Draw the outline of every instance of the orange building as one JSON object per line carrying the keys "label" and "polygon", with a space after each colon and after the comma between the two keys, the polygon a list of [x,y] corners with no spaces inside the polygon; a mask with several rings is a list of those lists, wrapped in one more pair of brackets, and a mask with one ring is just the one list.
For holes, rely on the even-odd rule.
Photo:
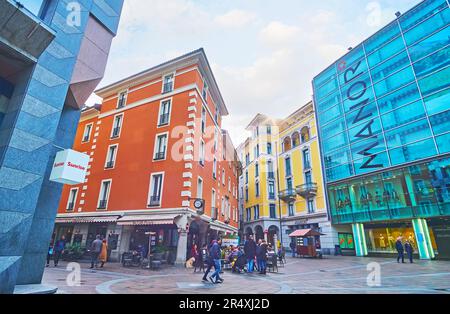
{"label": "orange building", "polygon": [[[169,260],[184,263],[193,243],[203,244],[218,236],[237,233],[238,217],[237,193],[239,165],[235,149],[227,132],[221,129],[222,116],[229,115],[203,49],[200,49],[154,67],[98,90],[96,94],[103,98],[103,104],[84,109],[80,120],[73,149],[91,155],[85,183],[77,186],[65,186],[61,197],[55,229],[55,237],[66,236],[73,246],[87,247],[98,233],[108,239],[112,259],[117,260],[123,252],[141,249],[147,254],[150,243],[168,252]],[[149,241],[149,232],[157,233],[153,241]]]}

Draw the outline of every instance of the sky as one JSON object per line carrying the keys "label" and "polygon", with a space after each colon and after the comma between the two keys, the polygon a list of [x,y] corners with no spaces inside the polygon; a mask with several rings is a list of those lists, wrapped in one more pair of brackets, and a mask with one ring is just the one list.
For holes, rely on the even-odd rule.
{"label": "sky", "polygon": [[[354,47],[395,18],[395,11],[405,12],[421,0],[383,0],[379,1],[361,0],[153,0],[125,0],[121,21],[117,36],[113,42],[105,76],[99,87],[112,83],[163,62],[199,48],[204,48],[229,111],[230,115],[224,118],[223,127],[229,131],[235,145],[239,145],[248,136],[244,129],[258,112],[277,118],[284,118],[312,99],[311,81],[314,77],[345,53],[349,47]],[[88,103],[99,102],[94,95]]]}

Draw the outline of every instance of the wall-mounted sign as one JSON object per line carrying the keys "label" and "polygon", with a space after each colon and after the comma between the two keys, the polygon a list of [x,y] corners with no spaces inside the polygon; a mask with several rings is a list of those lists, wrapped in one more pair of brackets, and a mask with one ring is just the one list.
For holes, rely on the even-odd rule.
{"label": "wall-mounted sign", "polygon": [[56,182],[64,184],[73,185],[84,183],[88,165],[89,161],[89,156],[85,154],[68,149],[57,153],[53,164],[53,168],[50,177],[50,181]]}

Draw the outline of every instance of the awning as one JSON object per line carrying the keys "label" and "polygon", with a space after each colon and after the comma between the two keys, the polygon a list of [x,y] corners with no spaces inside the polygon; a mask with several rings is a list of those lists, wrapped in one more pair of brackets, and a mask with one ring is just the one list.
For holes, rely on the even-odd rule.
{"label": "awning", "polygon": [[318,232],[313,229],[299,229],[301,230],[297,230],[290,234],[289,237],[304,237],[315,236],[319,236],[323,235],[322,233]]}
{"label": "awning", "polygon": [[117,225],[127,226],[131,226],[162,225],[170,225],[174,224],[174,215],[131,215],[127,216],[124,216],[117,221]]}
{"label": "awning", "polygon": [[56,219],[55,223],[59,223],[63,224],[72,223],[74,224],[79,223],[113,223],[117,221],[120,216],[103,216],[87,217],[83,217],[77,216],[79,217],[64,217],[56,218]]}

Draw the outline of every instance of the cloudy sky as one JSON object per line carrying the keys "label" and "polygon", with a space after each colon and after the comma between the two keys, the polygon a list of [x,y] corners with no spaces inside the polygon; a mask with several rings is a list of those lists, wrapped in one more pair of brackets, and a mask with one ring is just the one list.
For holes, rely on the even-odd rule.
{"label": "cloudy sky", "polygon": [[229,130],[236,146],[246,137],[244,129],[257,112],[281,118],[286,116],[310,100],[312,94],[311,79],[345,52],[348,48],[357,44],[393,19],[397,11],[404,12],[421,1],[417,0],[384,0],[378,1],[362,0],[155,0],[126,0],[118,35],[114,40],[105,77],[100,86],[108,84],[203,46],[208,57],[230,113],[224,120],[224,128]]}

